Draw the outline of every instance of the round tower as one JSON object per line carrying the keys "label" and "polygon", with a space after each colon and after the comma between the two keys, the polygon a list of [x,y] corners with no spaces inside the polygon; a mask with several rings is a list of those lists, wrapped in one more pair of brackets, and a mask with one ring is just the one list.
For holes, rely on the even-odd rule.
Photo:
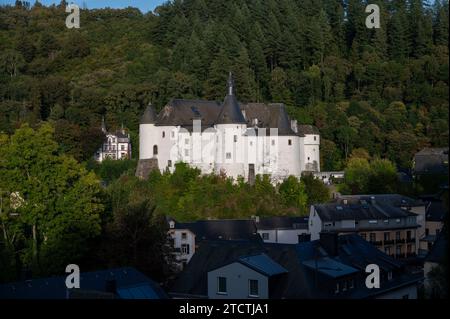
{"label": "round tower", "polygon": [[238,102],[234,93],[234,83],[231,71],[228,80],[228,90],[223,103],[222,108],[215,123],[215,127],[217,131],[216,136],[216,148],[215,171],[218,173],[223,172],[228,176],[237,179],[238,176],[245,177],[245,139],[244,134],[247,128],[246,120],[243,115]]}
{"label": "round tower", "polygon": [[157,137],[155,125],[156,121],[156,113],[151,103],[147,107],[140,121],[139,132],[139,159],[148,159],[152,158],[157,157],[158,151]]}

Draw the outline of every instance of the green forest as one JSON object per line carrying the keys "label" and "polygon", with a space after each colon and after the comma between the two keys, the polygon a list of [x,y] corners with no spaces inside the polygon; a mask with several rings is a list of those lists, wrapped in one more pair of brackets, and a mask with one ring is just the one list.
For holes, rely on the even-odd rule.
{"label": "green forest", "polygon": [[[381,29],[366,29],[365,0],[176,0],[158,7],[154,12],[143,14],[137,9],[81,9],[81,29],[66,29],[65,0],[56,6],[23,6],[19,0],[14,6],[0,6],[0,270],[0,282],[24,279],[30,271],[33,277],[63,273],[66,264],[77,263],[85,270],[131,265],[158,280],[166,280],[172,271],[166,239],[166,215],[181,221],[211,218],[248,218],[253,215],[307,215],[311,204],[330,200],[329,190],[319,181],[307,175],[299,179],[292,177],[274,187],[266,176],[258,176],[254,185],[220,176],[202,176],[198,170],[178,163],[174,174],[153,172],[146,182],[134,177],[138,148],[139,119],[150,101],[160,110],[171,98],[194,98],[222,100],[226,93],[226,79],[230,69],[234,74],[238,98],[243,102],[284,102],[292,118],[318,127],[321,134],[321,170],[346,170],[346,179],[340,190],[346,193],[380,193],[403,192],[398,186],[397,169],[410,170],[414,153],[426,146],[448,146],[448,1],[436,0],[432,5],[420,0],[374,0],[381,8]],[[104,139],[100,126],[103,116],[110,131],[125,126],[132,135],[133,160],[95,164],[91,158]]]}
{"label": "green forest", "polygon": [[200,98],[223,100],[228,70],[234,71],[238,97],[242,102],[255,101],[284,102],[292,117],[305,124],[315,124],[322,134],[322,170],[342,170],[354,148],[363,148],[373,157],[389,158],[398,168],[410,169],[413,154],[423,146],[448,146],[448,0],[435,0],[432,5],[422,0],[371,1],[381,7],[381,29],[366,29],[365,1],[359,0],[207,0],[175,0],[156,8],[154,13],[143,14],[137,9],[115,10],[111,9],[81,10],[81,29],[68,29],[65,25],[65,1],[58,6],[45,7],[38,4],[29,9],[20,5],[0,7],[0,131],[11,133],[25,121],[33,126],[43,121],[54,121],[56,139],[63,151],[82,161],[89,159],[101,140],[101,119],[104,115],[109,129],[119,128],[122,123],[131,131],[134,144],[134,157],[138,157],[138,121],[149,101],[160,109],[172,98]]}

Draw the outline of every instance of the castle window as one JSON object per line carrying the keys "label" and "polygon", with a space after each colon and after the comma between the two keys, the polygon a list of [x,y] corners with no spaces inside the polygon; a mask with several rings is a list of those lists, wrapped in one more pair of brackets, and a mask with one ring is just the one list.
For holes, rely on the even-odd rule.
{"label": "castle window", "polygon": [[162,138],[165,138],[165,131],[163,131],[162,134]]}
{"label": "castle window", "polygon": [[185,144],[188,145],[189,143],[189,139],[185,139]]}
{"label": "castle window", "polygon": [[308,157],[307,160],[310,161],[310,157]]}
{"label": "castle window", "polygon": [[234,135],[234,141],[236,144],[237,140],[237,135]]}
{"label": "castle window", "polygon": [[124,151],[125,149],[125,145],[121,145],[121,150]]}
{"label": "castle window", "polygon": [[290,138],[288,141],[288,145],[292,145],[292,140]]}
{"label": "castle window", "polygon": [[226,154],[226,159],[231,159],[231,153],[229,152],[227,153]]}
{"label": "castle window", "polygon": [[175,137],[175,133],[173,130],[171,133],[171,137],[174,138]]}
{"label": "castle window", "polygon": [[189,150],[187,149],[185,149],[185,156],[189,156]]}
{"label": "castle window", "polygon": [[170,160],[168,160],[168,167],[172,167],[172,161]]}
{"label": "castle window", "polygon": [[271,143],[274,147],[275,144],[275,140],[272,140]]}
{"label": "castle window", "polygon": [[317,139],[316,135],[315,137],[314,135],[314,141],[318,140]]}
{"label": "castle window", "polygon": [[153,147],[153,155],[158,155],[158,147],[159,146],[155,145]]}

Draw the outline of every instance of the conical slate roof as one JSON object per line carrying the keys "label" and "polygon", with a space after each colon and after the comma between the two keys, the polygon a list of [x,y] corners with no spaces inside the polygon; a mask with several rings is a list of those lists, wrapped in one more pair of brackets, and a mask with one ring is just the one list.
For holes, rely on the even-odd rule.
{"label": "conical slate roof", "polygon": [[140,124],[155,124],[156,122],[156,114],[154,109],[151,103],[147,106],[147,107],[142,117],[141,116]]}
{"label": "conical slate roof", "polygon": [[216,124],[246,124],[246,121],[242,113],[238,102],[234,93],[234,85],[232,75],[230,71],[228,82],[228,93],[224,100],[221,111],[217,119]]}
{"label": "conical slate roof", "polygon": [[297,134],[292,130],[291,123],[286,112],[284,104],[278,104],[278,121],[277,126],[278,130],[278,134],[284,136],[292,136]]}

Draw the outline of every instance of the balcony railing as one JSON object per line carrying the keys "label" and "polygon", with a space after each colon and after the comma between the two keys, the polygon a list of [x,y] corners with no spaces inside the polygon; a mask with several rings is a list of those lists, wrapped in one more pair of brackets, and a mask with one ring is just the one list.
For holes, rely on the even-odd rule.
{"label": "balcony railing", "polygon": [[377,246],[381,246],[383,242],[381,241],[370,241],[371,244]]}
{"label": "balcony railing", "polygon": [[393,240],[385,240],[384,243],[384,245],[392,245],[396,242]]}
{"label": "balcony railing", "polygon": [[403,244],[407,241],[404,239],[396,239],[395,242],[397,244]]}
{"label": "balcony railing", "polygon": [[414,238],[409,238],[405,240],[407,241],[405,242],[409,243],[413,243],[417,240]]}

